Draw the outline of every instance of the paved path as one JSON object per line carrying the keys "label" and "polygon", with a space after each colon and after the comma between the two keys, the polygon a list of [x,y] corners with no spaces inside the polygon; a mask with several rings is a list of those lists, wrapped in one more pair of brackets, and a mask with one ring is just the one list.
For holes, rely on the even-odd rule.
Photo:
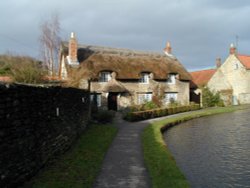
{"label": "paved path", "polygon": [[112,143],[105,157],[101,171],[94,185],[94,188],[145,188],[150,187],[150,179],[145,166],[143,156],[141,137],[144,128],[149,124],[148,121],[145,121],[133,123],[127,122],[121,119],[118,113],[118,117],[116,117],[115,122],[119,129],[117,134]]}
{"label": "paved path", "polygon": [[117,134],[112,143],[105,157],[101,171],[94,184],[93,188],[146,188],[150,187],[150,178],[147,171],[144,163],[142,147],[141,138],[142,133],[144,128],[149,125],[150,122],[157,121],[168,117],[172,117],[180,114],[148,120],[133,123],[127,122],[122,119],[118,113],[115,119],[115,124],[119,129]]}

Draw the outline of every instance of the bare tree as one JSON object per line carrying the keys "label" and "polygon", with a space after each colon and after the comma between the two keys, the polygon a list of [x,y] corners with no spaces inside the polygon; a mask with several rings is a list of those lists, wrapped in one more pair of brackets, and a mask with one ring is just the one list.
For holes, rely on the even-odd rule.
{"label": "bare tree", "polygon": [[60,44],[61,41],[60,36],[60,25],[59,18],[57,14],[53,14],[49,19],[43,22],[40,26],[41,32],[40,39],[41,51],[45,68],[48,70],[48,75],[52,76],[53,75],[57,72],[59,60]]}

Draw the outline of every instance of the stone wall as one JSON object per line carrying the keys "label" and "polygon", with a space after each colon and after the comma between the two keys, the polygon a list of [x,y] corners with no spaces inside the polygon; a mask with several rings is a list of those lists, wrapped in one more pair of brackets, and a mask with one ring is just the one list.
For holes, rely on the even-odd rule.
{"label": "stone wall", "polygon": [[16,187],[20,185],[26,180],[38,172],[39,169],[52,159],[68,150],[72,144],[77,138],[81,132],[85,129],[87,121],[88,95],[87,91],[72,88],[50,87],[36,87],[21,85],[12,85],[0,84],[0,187]]}

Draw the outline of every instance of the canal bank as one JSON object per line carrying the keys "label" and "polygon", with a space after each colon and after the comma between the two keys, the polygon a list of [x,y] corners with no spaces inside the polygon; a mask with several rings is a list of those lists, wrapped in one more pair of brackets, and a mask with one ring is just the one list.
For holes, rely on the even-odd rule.
{"label": "canal bank", "polygon": [[196,118],[218,114],[222,113],[231,112],[244,109],[249,108],[249,106],[237,106],[235,107],[229,107],[211,108],[183,114],[177,116],[166,118],[159,118],[159,121],[155,122],[150,125],[144,130],[142,139],[143,141],[143,145],[144,159],[150,175],[153,187],[190,187],[186,179],[180,170],[177,166],[175,161],[172,155],[168,149],[164,141],[162,136],[162,132],[173,126],[186,121]]}

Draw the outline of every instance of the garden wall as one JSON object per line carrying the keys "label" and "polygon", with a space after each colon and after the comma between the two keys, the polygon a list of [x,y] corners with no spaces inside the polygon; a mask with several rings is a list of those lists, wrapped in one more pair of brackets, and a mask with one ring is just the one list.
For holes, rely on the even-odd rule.
{"label": "garden wall", "polygon": [[43,87],[12,84],[11,85],[0,83],[0,187],[16,187],[20,185],[26,180],[34,175],[47,163],[70,148],[72,144],[78,137],[86,127],[88,110],[88,91],[70,88],[54,87]]}

